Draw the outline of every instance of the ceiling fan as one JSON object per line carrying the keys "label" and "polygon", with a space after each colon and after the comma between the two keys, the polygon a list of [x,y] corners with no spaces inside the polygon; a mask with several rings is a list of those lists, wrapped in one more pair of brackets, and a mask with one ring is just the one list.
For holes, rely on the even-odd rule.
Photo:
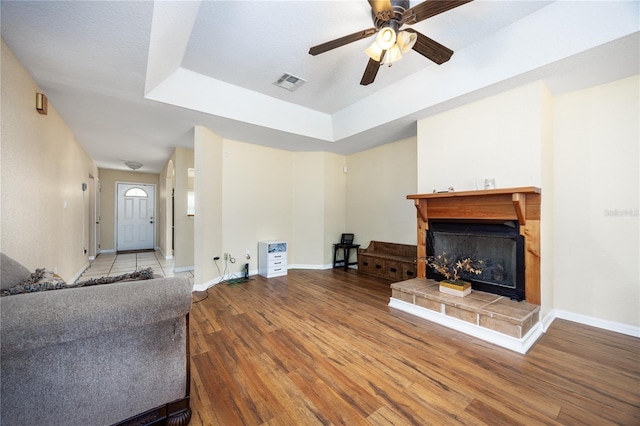
{"label": "ceiling fan", "polygon": [[368,85],[374,82],[377,73],[380,66],[386,64],[390,65],[401,58],[403,54],[412,49],[439,65],[451,59],[453,51],[428,37],[410,28],[402,30],[403,25],[411,25],[472,1],[473,0],[427,0],[413,7],[409,8],[409,0],[367,0],[371,5],[374,27],[345,36],[310,48],[309,53],[314,56],[373,35],[377,33],[375,42],[366,51],[370,58],[360,83],[362,85]]}

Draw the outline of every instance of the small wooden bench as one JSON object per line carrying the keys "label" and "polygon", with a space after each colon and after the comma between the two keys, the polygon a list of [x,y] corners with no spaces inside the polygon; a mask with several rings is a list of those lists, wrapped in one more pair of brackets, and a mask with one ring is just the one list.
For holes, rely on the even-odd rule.
{"label": "small wooden bench", "polygon": [[358,249],[358,272],[390,280],[394,282],[406,280],[417,277],[417,246],[377,241],[371,241],[369,245],[366,249]]}

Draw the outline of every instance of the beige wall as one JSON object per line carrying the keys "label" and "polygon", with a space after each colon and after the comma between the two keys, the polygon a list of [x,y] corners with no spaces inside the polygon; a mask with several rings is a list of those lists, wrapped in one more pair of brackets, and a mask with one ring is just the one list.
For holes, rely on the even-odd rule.
{"label": "beige wall", "polygon": [[98,177],[98,170],[56,111],[54,103],[49,102],[48,115],[39,115],[35,109],[35,94],[40,91],[30,76],[17,60],[6,44],[2,40],[1,53],[1,105],[2,109],[1,126],[0,171],[1,213],[0,246],[2,251],[25,265],[28,269],[45,268],[56,271],[67,281],[75,279],[88,264],[88,254],[83,253],[89,243],[89,191],[82,191],[82,183],[90,183],[90,176]]}
{"label": "beige wall", "polygon": [[179,271],[192,270],[194,267],[194,216],[189,216],[187,211],[188,205],[187,197],[188,189],[188,168],[194,168],[194,150],[179,147],[175,149],[171,159],[175,169],[174,184],[175,192],[174,203],[175,201],[174,223],[175,227],[174,238],[174,270]]}
{"label": "beige wall", "polygon": [[[225,276],[241,274],[244,264],[248,262],[251,273],[258,273],[258,242],[264,240],[285,240],[288,244],[288,265],[293,268],[323,268],[331,263],[331,245],[344,229],[344,198],[345,178],[342,169],[345,162],[345,156],[321,152],[295,153],[224,139],[205,128],[197,126],[195,130],[196,192],[195,239],[196,251],[195,286],[201,288],[219,282],[221,274],[226,271]],[[229,253],[237,262],[224,264],[223,253]],[[218,269],[212,259],[219,255]],[[251,259],[245,259],[248,251]]]}
{"label": "beige wall", "polygon": [[483,189],[485,177],[495,178],[496,187],[502,188],[528,186],[542,187],[541,248],[541,311],[544,316],[553,309],[553,284],[551,280],[553,264],[544,249],[551,248],[552,230],[548,225],[553,206],[552,189],[543,187],[542,181],[553,165],[542,162],[544,154],[548,157],[552,141],[548,131],[550,124],[551,95],[543,84],[536,82],[447,111],[422,120],[418,122],[418,193],[430,193],[434,190],[445,190],[451,186],[457,191]]}
{"label": "beige wall", "polygon": [[293,153],[286,151],[229,140],[224,140],[223,146],[222,195],[222,250],[231,254],[237,261],[235,265],[230,265],[230,272],[239,272],[246,261],[245,252],[250,251],[250,270],[257,270],[258,264],[257,247],[260,240],[284,240],[290,244],[290,254],[289,263],[295,262],[295,248],[291,241],[292,219],[292,193],[294,184],[292,178],[292,167]]}
{"label": "beige wall", "polygon": [[[115,242],[116,224],[116,183],[139,183],[152,184],[156,185],[156,199],[154,211],[158,212],[158,191],[159,175],[157,174],[130,171],[103,169],[99,169],[101,191],[100,196],[100,214],[101,218],[100,249],[101,252],[111,252],[116,250]],[[156,219],[155,226],[156,243],[157,245],[158,223]]]}
{"label": "beige wall", "polygon": [[157,222],[157,231],[156,244],[165,259],[173,259],[172,240],[172,195],[174,175],[173,161],[169,160],[159,175],[158,194],[157,203],[158,207]]}
{"label": "beige wall", "polygon": [[346,163],[346,156],[321,152],[294,153],[293,160],[293,221],[291,246],[292,250],[292,262],[300,268],[324,268],[332,263],[332,244],[338,242],[340,235],[345,230],[345,204],[346,176],[342,169]]}
{"label": "beige wall", "polygon": [[406,195],[416,193],[417,172],[416,147],[416,138],[410,138],[347,156],[346,199],[346,231],[355,233],[356,242],[365,247],[373,240],[415,245],[417,240],[416,229],[416,211],[412,202],[406,199]]}
{"label": "beige wall", "polygon": [[557,97],[554,103],[554,231],[553,235],[554,255],[554,287],[555,309],[640,327],[640,233],[638,212],[640,188],[639,162],[640,75]]}
{"label": "beige wall", "polygon": [[[638,129],[638,76],[554,98],[542,83],[531,84],[421,120],[418,124],[418,192],[428,192],[453,186],[458,190],[474,189],[474,181],[495,176],[497,187],[542,186],[542,263],[541,268],[542,314],[561,311],[635,327],[640,326],[640,297],[638,235],[638,143],[640,136]],[[620,217],[606,214],[617,209],[630,214]]]}
{"label": "beige wall", "polygon": [[194,222],[195,230],[194,241],[196,249],[194,254],[195,268],[194,282],[198,285],[210,282],[220,275],[217,271],[213,259],[214,255],[222,257],[222,193],[223,139],[208,129],[201,126],[196,126],[194,134],[195,194],[195,213]]}
{"label": "beige wall", "polygon": [[344,169],[348,158],[339,154],[324,153],[324,164],[325,168],[324,181],[324,227],[323,264],[328,265],[332,265],[333,257],[333,244],[338,242],[342,233],[347,232],[346,225],[346,183],[348,174],[344,173]]}
{"label": "beige wall", "polygon": [[542,186],[541,156],[542,152],[542,89],[540,83],[532,83],[516,89],[453,109],[422,120],[418,122],[418,193],[430,193],[434,190],[445,190],[452,185],[456,191],[483,189],[485,177],[495,178],[497,187]]}

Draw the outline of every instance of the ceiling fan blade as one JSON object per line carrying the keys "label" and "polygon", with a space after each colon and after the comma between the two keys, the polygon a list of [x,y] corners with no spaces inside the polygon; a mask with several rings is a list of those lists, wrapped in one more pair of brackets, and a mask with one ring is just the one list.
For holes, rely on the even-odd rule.
{"label": "ceiling fan blade", "polygon": [[359,40],[371,36],[377,32],[377,28],[370,28],[365,30],[342,37],[319,45],[310,48],[309,53],[314,56],[345,45]]}
{"label": "ceiling fan blade", "polygon": [[[378,71],[380,67],[380,62],[374,60],[370,58],[360,83],[362,85],[368,85],[374,82]],[[382,61],[385,51],[381,56],[381,61]]]}
{"label": "ceiling fan blade", "polygon": [[425,0],[425,1],[413,7],[406,10],[403,14],[402,19],[403,23],[411,25],[436,15],[447,11],[470,2],[471,0]]}
{"label": "ceiling fan blade", "polygon": [[368,0],[373,12],[375,17],[382,21],[389,21],[394,15],[393,7],[390,0]]}
{"label": "ceiling fan blade", "polygon": [[417,34],[417,39],[412,49],[439,65],[449,60],[454,52],[450,49],[430,38],[412,29],[407,29],[405,30]]}

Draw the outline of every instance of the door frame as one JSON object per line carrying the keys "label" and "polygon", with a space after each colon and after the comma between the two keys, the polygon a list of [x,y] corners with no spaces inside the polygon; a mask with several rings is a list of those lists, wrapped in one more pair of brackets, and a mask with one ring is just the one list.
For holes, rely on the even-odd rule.
{"label": "door frame", "polygon": [[115,191],[114,198],[115,196],[114,227],[114,252],[118,252],[118,222],[119,218],[118,211],[119,205],[118,184],[132,185],[153,186],[154,204],[153,206],[154,210],[154,216],[152,244],[155,251],[156,247],[157,223],[158,223],[157,216],[157,202],[157,184],[153,183],[140,182],[120,181],[115,181]]}

